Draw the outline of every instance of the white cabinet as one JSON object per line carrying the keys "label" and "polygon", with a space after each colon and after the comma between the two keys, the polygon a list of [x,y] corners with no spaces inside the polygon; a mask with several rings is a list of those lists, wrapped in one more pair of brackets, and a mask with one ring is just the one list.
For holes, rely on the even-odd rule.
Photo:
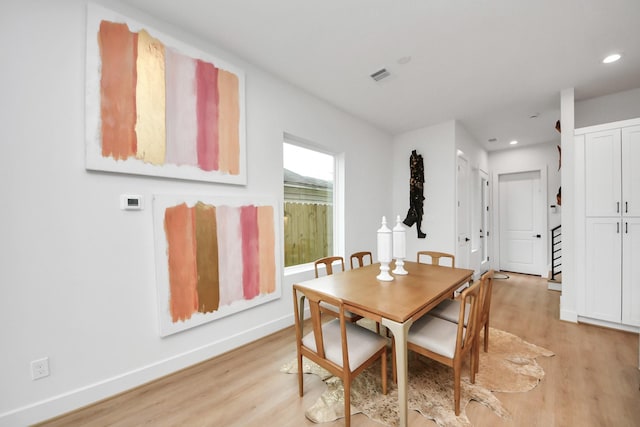
{"label": "white cabinet", "polygon": [[621,210],[623,214],[629,216],[640,217],[640,166],[638,163],[640,160],[640,126],[627,127],[622,129],[622,143],[621,147],[622,165],[622,191]]}
{"label": "white cabinet", "polygon": [[620,322],[622,313],[622,292],[621,283],[622,279],[621,260],[622,251],[619,218],[598,217],[586,219],[586,273],[585,290],[586,294],[584,315],[593,318],[613,322]]}
{"label": "white cabinet", "polygon": [[619,218],[607,217],[586,218],[586,277],[584,290],[586,295],[583,315],[591,318],[634,326],[640,326],[640,217]]}
{"label": "white cabinet", "polygon": [[635,326],[640,326],[640,217],[624,218],[621,226],[622,246],[622,299],[623,303],[622,310],[622,323]]}
{"label": "white cabinet", "polygon": [[623,128],[590,133],[585,134],[585,171],[586,199],[586,216],[618,216],[622,214],[630,216],[640,216],[640,168],[638,164],[640,157],[640,126],[633,126]]}
{"label": "white cabinet", "polygon": [[611,130],[592,133],[585,136],[585,184],[587,189],[586,196],[586,217],[601,216],[619,216],[622,192],[621,155],[621,134],[620,129]]}
{"label": "white cabinet", "polygon": [[576,203],[584,202],[584,227],[585,235],[584,282],[580,289],[582,304],[577,308],[579,316],[604,322],[640,328],[640,164],[640,119],[576,130],[576,144],[583,144],[584,166],[584,189],[582,201],[579,194]]}

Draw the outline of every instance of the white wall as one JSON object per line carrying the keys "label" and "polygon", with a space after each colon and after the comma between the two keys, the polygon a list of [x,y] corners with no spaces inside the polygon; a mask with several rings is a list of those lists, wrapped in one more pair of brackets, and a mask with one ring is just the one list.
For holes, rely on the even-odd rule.
{"label": "white wall", "polygon": [[575,103],[575,128],[579,128],[584,127],[640,117],[640,87],[636,89],[620,92],[600,97],[579,101]]}
{"label": "white wall", "polygon": [[562,292],[560,300],[560,309],[559,318],[566,321],[577,322],[576,301],[576,255],[580,248],[578,243],[583,233],[577,230],[574,217],[576,203],[575,192],[585,178],[577,176],[575,165],[576,160],[574,136],[575,124],[575,92],[573,88],[567,88],[560,91],[562,133],[561,138],[561,145],[563,149],[563,166],[561,170],[561,181],[563,187],[561,221],[563,226],[562,231],[562,248],[563,252],[562,261]]}
{"label": "white wall", "polygon": [[[494,173],[504,171],[515,172],[532,170],[542,168],[546,169],[547,181],[546,191],[547,195],[546,205],[547,219],[547,238],[544,242],[548,242],[550,230],[561,223],[561,206],[553,213],[549,206],[557,205],[556,196],[560,183],[560,172],[558,168],[559,152],[557,148],[560,143],[560,133],[557,140],[552,142],[496,151],[489,153],[489,160],[490,168]],[[549,244],[545,244],[546,264],[550,267],[551,257]],[[491,241],[494,246],[494,253],[497,253],[497,238]],[[492,190],[495,198],[496,188]],[[497,236],[495,229],[493,234]],[[495,264],[493,268],[499,268]],[[493,215],[497,214],[494,209]]]}
{"label": "white wall", "polygon": [[[469,168],[469,183],[468,206],[469,210],[471,247],[470,257],[468,266],[459,265],[463,267],[473,268],[476,273],[476,278],[483,273],[481,270],[481,259],[479,231],[480,227],[480,178],[481,171],[489,175],[488,154],[475,138],[463,127],[461,123],[456,121],[455,130],[455,139],[456,149],[462,152],[461,156],[467,160]],[[455,232],[457,237],[459,232]]]}
{"label": "white wall", "polygon": [[424,190],[424,215],[421,229],[427,236],[423,239],[417,239],[416,224],[407,230],[407,259],[414,262],[416,252],[420,250],[434,250],[455,253],[455,159],[455,121],[449,121],[440,124],[404,133],[396,136],[393,143],[393,218],[399,215],[404,219],[409,208],[410,176],[409,159],[413,149],[423,156],[425,177]]}
{"label": "white wall", "polygon": [[[394,217],[399,214],[404,219],[409,208],[410,174],[409,159],[413,149],[423,156],[425,174],[424,193],[425,200],[422,230],[428,235],[423,239],[417,238],[416,224],[407,230],[407,260],[414,261],[417,250],[431,250],[455,253],[457,237],[456,230],[456,167],[457,163],[456,148],[463,150],[471,168],[470,174],[477,174],[477,168],[487,171],[488,167],[487,153],[474,139],[459,122],[452,120],[394,136],[393,151],[393,197]],[[468,199],[474,200],[473,191],[477,190],[473,185]],[[479,265],[471,265],[468,267],[478,270]]]}
{"label": "white wall", "polygon": [[488,173],[489,171],[488,154],[475,138],[464,128],[460,122],[456,121],[455,126],[455,138],[456,148],[460,150],[464,153],[464,157],[468,159],[470,166],[472,170],[482,170]]}
{"label": "white wall", "polygon": [[[152,194],[158,192],[224,195],[269,195],[282,202],[282,136],[284,131],[313,141],[333,151],[343,152],[346,160],[346,251],[373,247],[381,214],[391,215],[389,200],[371,194],[391,194],[391,137],[194,36],[113,1],[114,8],[169,35],[242,67],[246,74],[248,181],[247,187],[91,172],[84,169],[84,116],[85,0],[46,2],[31,0],[0,5],[0,54],[4,60],[0,72],[0,139],[4,151],[0,159],[2,209],[0,213],[0,282],[4,288],[0,304],[0,425],[26,425],[66,412],[221,353],[292,324],[291,283],[310,274],[283,278],[282,298],[241,313],[161,339],[158,335],[152,221],[150,205]],[[119,210],[119,195],[125,193],[141,194],[148,207],[139,213]],[[30,378],[30,361],[47,356],[50,360],[51,376],[35,381]]]}

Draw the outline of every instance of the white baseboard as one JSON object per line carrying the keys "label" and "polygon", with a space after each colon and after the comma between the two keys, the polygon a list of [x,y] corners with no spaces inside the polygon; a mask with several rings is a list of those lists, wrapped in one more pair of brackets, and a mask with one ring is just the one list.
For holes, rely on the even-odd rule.
{"label": "white baseboard", "polygon": [[557,282],[548,282],[548,288],[549,290],[558,291],[562,291],[562,284]]}
{"label": "white baseboard", "polygon": [[575,311],[567,310],[562,310],[561,308],[560,313],[560,320],[576,323],[578,322],[578,317],[576,312]]}
{"label": "white baseboard", "polygon": [[588,317],[578,316],[578,322],[588,324],[609,328],[619,330],[636,333],[640,333],[640,328],[628,325],[612,322],[594,319]]}
{"label": "white baseboard", "polygon": [[25,426],[40,422],[72,411],[157,379],[224,353],[283,329],[293,324],[293,315],[283,317],[232,336],[208,344],[151,364],[96,383],[91,384],[0,414],[0,427],[8,427]]}

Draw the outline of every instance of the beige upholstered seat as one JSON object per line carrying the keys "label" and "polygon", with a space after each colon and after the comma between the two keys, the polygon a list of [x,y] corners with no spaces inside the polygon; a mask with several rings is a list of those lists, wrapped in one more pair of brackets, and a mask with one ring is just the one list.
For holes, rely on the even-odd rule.
{"label": "beige upholstered seat", "polygon": [[[457,324],[460,308],[460,300],[449,299],[442,302],[437,306],[434,309],[430,310],[428,314]],[[464,324],[466,326],[468,322],[468,317],[469,311],[467,310],[465,315]]]}
{"label": "beige upholstered seat", "polygon": [[358,261],[357,262],[357,267],[363,267],[366,263],[366,261],[365,263],[367,256],[369,260],[369,264],[373,263],[372,253],[368,251],[360,251],[362,252],[357,252],[350,255],[350,265],[351,269],[354,269],[354,260]]}
{"label": "beige upholstered seat", "polygon": [[451,254],[442,252],[430,251],[418,251],[416,259],[420,263],[421,261],[421,257],[425,257],[425,256],[430,258],[430,263],[434,265],[440,265],[440,258],[446,258],[450,259],[450,266],[455,268],[455,256]]}
{"label": "beige upholstered seat", "polygon": [[[466,355],[470,354],[470,374],[471,382],[475,383],[476,366],[477,360],[473,351],[474,347],[477,346],[477,329],[479,317],[480,284],[476,283],[465,290],[461,295],[461,300],[458,323],[455,323],[427,314],[416,321],[409,330],[407,340],[407,349],[454,368],[454,400],[455,414],[460,415],[460,388],[462,361]],[[464,317],[468,318],[467,327],[464,326]],[[394,362],[393,370],[395,382],[396,371]]]}
{"label": "beige upholstered seat", "polygon": [[[310,290],[304,290],[304,296],[310,305],[312,331],[304,336],[303,325],[300,314],[304,312],[304,298],[301,307],[296,291],[301,292],[294,287],[294,299],[299,395],[303,396],[304,392],[303,385],[302,360],[303,356],[326,369],[334,375],[342,379],[344,389],[345,417],[345,425],[350,427],[350,393],[352,380],[366,368],[374,363],[377,359],[381,359],[382,392],[386,395],[387,389],[386,367],[387,353],[387,339],[369,330],[354,324],[348,323],[342,301],[335,298],[325,297],[318,293]],[[338,308],[338,318],[327,322],[322,323],[320,305],[322,301]]]}

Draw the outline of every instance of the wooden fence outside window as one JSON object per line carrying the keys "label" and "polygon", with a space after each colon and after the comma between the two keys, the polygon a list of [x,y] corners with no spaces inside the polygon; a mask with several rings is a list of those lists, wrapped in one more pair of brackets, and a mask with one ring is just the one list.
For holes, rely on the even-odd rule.
{"label": "wooden fence outside window", "polygon": [[332,254],[333,246],[333,204],[322,203],[284,202],[284,241],[285,267],[295,265],[307,263]]}

